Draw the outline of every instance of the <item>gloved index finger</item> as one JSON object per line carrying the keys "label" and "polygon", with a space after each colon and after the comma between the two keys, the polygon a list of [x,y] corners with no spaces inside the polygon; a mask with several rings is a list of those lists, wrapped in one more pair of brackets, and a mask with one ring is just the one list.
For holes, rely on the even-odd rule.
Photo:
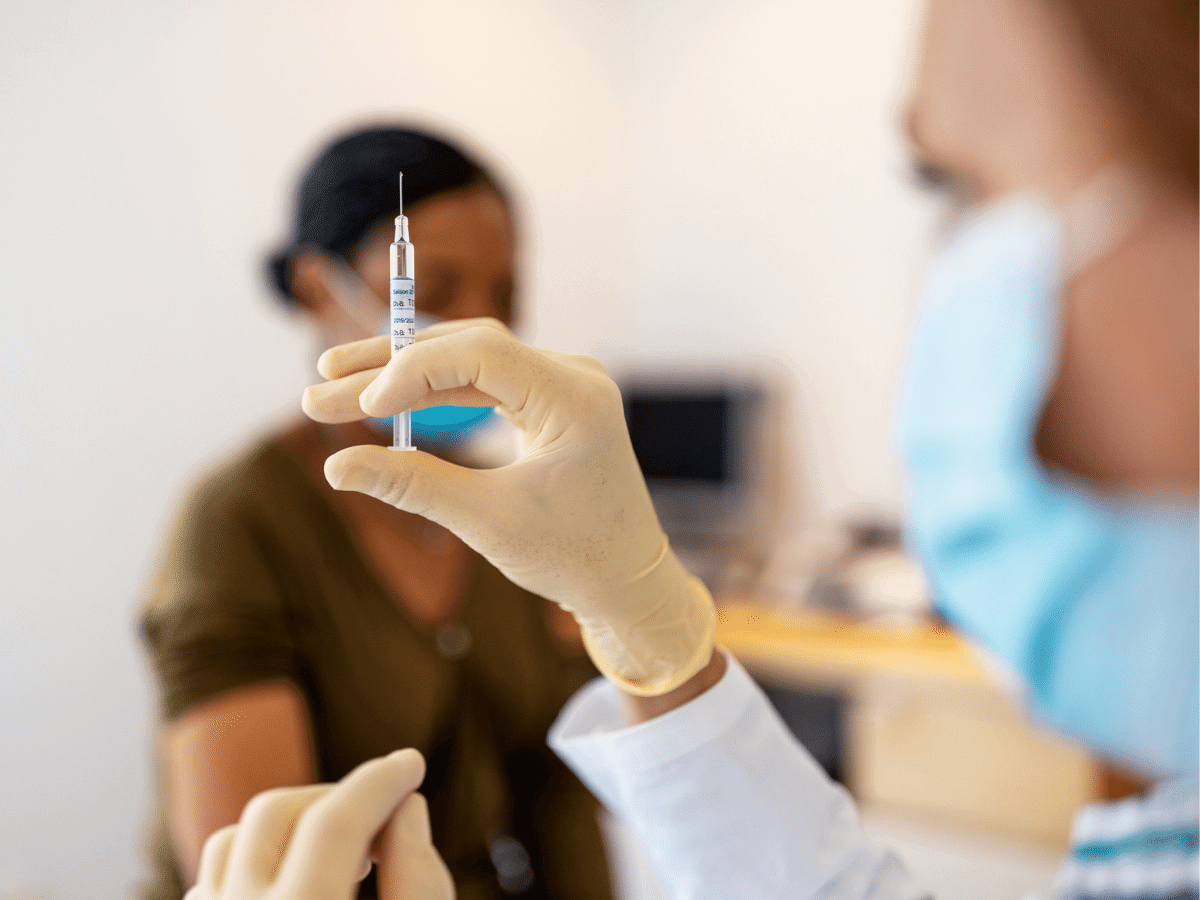
{"label": "gloved index finger", "polygon": [[[302,396],[301,405],[304,413],[317,422],[338,423],[361,420],[366,414],[360,405],[360,395],[380,373],[382,369],[369,369],[333,380],[312,385],[306,388]],[[416,409],[445,404],[464,406],[491,407],[496,405],[496,400],[470,386],[445,391],[433,392],[412,407]],[[403,410],[399,409],[388,409],[384,415],[392,415]]]}
{"label": "gloved index finger", "polygon": [[[322,353],[317,362],[318,373],[327,380],[333,380],[368,369],[379,368],[386,364],[391,354],[391,338],[387,335],[378,335],[373,337],[335,346]],[[481,317],[440,322],[418,331],[416,335],[417,342],[475,327],[486,327],[511,336],[512,332],[501,322],[493,318]]]}
{"label": "gloved index finger", "polygon": [[538,351],[528,347],[510,335],[493,328],[473,327],[412,345],[392,359],[380,375],[360,396],[360,405],[369,415],[387,415],[399,409],[413,408],[432,391],[453,391],[473,386],[480,393],[494,399],[509,418],[519,424],[539,389],[557,381],[553,370],[562,367]]}
{"label": "gloved index finger", "polygon": [[359,404],[359,395],[379,375],[380,369],[369,369],[326,382],[310,385],[302,395],[301,406],[306,415],[318,422],[339,423],[360,420],[365,416]]}
{"label": "gloved index finger", "polygon": [[317,362],[318,373],[327,380],[333,380],[365,370],[384,366],[390,357],[391,344],[389,335],[381,335],[332,347],[322,353]]}

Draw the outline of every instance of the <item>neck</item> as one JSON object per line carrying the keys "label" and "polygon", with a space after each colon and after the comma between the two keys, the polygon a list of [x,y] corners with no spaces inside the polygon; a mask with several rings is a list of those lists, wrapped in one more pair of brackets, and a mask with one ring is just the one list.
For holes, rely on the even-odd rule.
{"label": "neck", "polygon": [[366,444],[389,446],[389,439],[364,422],[325,424],[306,419],[296,424],[284,437],[285,442],[299,454],[316,482],[330,492],[335,503],[354,521],[360,521],[364,515],[378,521],[386,521],[388,528],[405,532],[416,543],[438,543],[445,530],[424,518],[395,508],[363,494],[335,491],[328,484],[324,475],[324,463],[329,456],[348,447]]}
{"label": "neck", "polygon": [[1200,439],[1198,371],[1198,249],[1200,230],[1195,202],[1180,199],[1175,191],[1149,192],[1137,225],[1108,253],[1077,273],[1067,285],[1058,374],[1044,408],[1038,444],[1044,459],[1074,474],[1115,492],[1195,490],[1200,478],[1196,448]]}

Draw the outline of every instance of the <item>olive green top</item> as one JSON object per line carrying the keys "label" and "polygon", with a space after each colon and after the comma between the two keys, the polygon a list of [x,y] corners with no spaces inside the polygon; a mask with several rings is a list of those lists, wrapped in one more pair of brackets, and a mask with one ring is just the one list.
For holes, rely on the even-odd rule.
{"label": "olive green top", "polygon": [[[565,650],[549,632],[543,600],[512,584],[482,558],[472,554],[465,590],[450,627],[423,627],[404,613],[368,562],[343,516],[280,440],[270,440],[207,477],[185,503],[143,610],[141,627],[159,683],[166,720],[226,690],[284,678],[297,685],[310,710],[319,780],[336,781],[361,762],[406,746],[423,751],[429,768],[422,790],[429,802],[434,841],[455,878],[460,900],[507,897],[488,850],[514,846],[504,836],[516,836],[528,851],[535,882],[522,897],[609,898],[608,869],[595,819],[596,802],[545,745],[546,733],[562,705],[594,672],[585,656]],[[166,836],[161,799],[153,836],[155,865],[146,900],[179,900],[184,889]],[[508,888],[527,880],[517,865]],[[375,896],[370,880],[360,896]]]}

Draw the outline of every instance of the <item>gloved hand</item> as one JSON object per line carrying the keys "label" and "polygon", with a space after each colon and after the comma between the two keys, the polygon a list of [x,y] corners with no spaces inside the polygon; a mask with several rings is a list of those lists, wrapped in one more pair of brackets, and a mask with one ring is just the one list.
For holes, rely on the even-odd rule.
{"label": "gloved hand", "polygon": [[449,872],[432,844],[425,799],[415,791],[424,777],[425,763],[419,752],[409,749],[363,763],[338,783],[276,789],[259,794],[247,804],[239,823],[215,832],[205,843],[196,885],[185,896],[184,900],[321,900],[354,896],[356,883],[367,875],[372,858],[378,863],[377,881],[381,900],[454,900],[455,890]]}
{"label": "gloved hand", "polygon": [[307,389],[303,409],[317,421],[340,422],[444,403],[493,406],[521,432],[522,452],[516,462],[490,471],[466,469],[422,452],[395,452],[379,446],[354,446],[329,457],[324,471],[336,489],[361,491],[447,527],[518,585],[569,608],[581,625],[587,650],[600,670],[631,694],[653,697],[675,689],[708,663],[714,642],[715,610],[706,588],[682,568],[661,529],[629,440],[619,391],[596,361],[529,348],[491,319],[443,323],[418,333],[416,342],[389,361],[390,344],[382,337],[333,348],[320,357],[318,371],[333,381]]}

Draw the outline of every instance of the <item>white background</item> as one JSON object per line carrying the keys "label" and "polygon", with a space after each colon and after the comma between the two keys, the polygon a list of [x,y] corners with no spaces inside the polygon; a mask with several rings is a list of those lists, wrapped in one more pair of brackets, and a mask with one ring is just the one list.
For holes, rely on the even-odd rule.
{"label": "white background", "polygon": [[525,299],[536,343],[593,354],[612,366],[771,367],[790,384],[784,431],[795,519],[822,520],[866,507],[896,509],[901,493],[889,419],[916,280],[930,241],[935,208],[908,184],[904,148],[897,127],[913,33],[915,0],[876,0],[850,4],[760,0],[412,0],[208,0],[201,4],[170,0],[9,0],[0,16],[0,571],[0,897],[100,898],[129,896],[142,865],[141,832],[148,803],[154,699],[134,630],[138,601],[178,494],[201,467],[295,410],[314,357],[312,338],[270,300],[259,273],[262,253],[283,236],[290,192],[318,142],[349,123],[410,112],[458,126],[518,183],[527,212]]}

